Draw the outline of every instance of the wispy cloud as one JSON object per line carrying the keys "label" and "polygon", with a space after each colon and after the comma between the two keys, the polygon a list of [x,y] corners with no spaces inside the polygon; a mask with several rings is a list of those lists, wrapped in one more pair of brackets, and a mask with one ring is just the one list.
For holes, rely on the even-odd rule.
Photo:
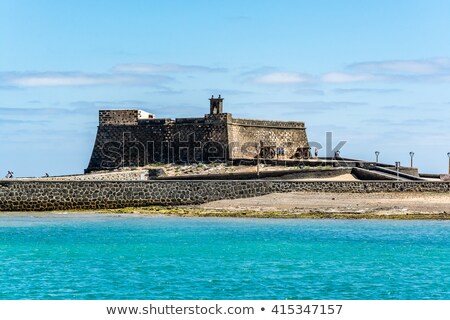
{"label": "wispy cloud", "polygon": [[7,124],[42,124],[40,125],[45,124],[51,123],[48,121],[38,120],[20,119],[2,118],[0,116],[0,124],[6,125]]}
{"label": "wispy cloud", "polygon": [[184,91],[182,90],[176,90],[172,88],[165,86],[155,86],[152,88],[154,89],[145,93],[150,94],[161,94],[165,96],[172,95],[179,95],[184,93]]}
{"label": "wispy cloud", "polygon": [[81,100],[72,102],[68,105],[70,110],[91,109],[95,109],[95,110],[103,108],[113,109],[124,108],[129,108],[131,107],[135,109],[143,106],[147,106],[150,104],[146,101],[138,100],[121,100],[113,101],[101,100],[89,101]]}
{"label": "wispy cloud", "polygon": [[322,90],[316,89],[312,89],[304,88],[306,89],[300,88],[302,89],[297,89],[293,91],[293,93],[301,95],[309,95],[320,96],[324,96],[325,94],[326,93]]}
{"label": "wispy cloud", "polygon": [[2,84],[5,82],[1,81],[1,74],[0,76],[0,90],[4,90],[8,91],[13,90],[22,90],[22,89],[16,86],[10,85],[6,85]]}
{"label": "wispy cloud", "polygon": [[450,82],[450,59],[446,58],[440,58],[438,59],[406,60],[391,60],[364,62],[356,63],[348,65],[345,72],[333,72],[327,73],[322,76],[322,81],[326,83],[353,83],[378,81],[389,82]]}
{"label": "wispy cloud", "polygon": [[383,106],[379,109],[383,110],[392,111],[409,111],[415,109],[415,107],[413,106],[395,105],[385,105],[387,106]]}
{"label": "wispy cloud", "polygon": [[400,125],[405,126],[410,126],[414,128],[420,126],[435,125],[445,123],[445,121],[441,119],[436,119],[428,118],[426,119],[408,119],[401,122]]}
{"label": "wispy cloud", "polygon": [[147,75],[143,76],[139,75],[124,75],[110,74],[90,73],[68,72],[9,72],[0,74],[0,84],[17,87],[54,87],[77,86],[90,86],[113,85],[138,86],[153,85],[158,85],[163,82],[167,82],[173,79],[169,77],[158,75]]}
{"label": "wispy cloud", "polygon": [[6,90],[35,87],[79,87],[102,86],[150,86],[161,89],[167,92],[167,87],[162,87],[162,85],[173,80],[172,74],[215,73],[228,71],[223,68],[213,68],[205,66],[173,64],[120,64],[113,67],[110,72],[98,73],[61,71],[29,72],[0,72],[0,89]]}
{"label": "wispy cloud", "polygon": [[366,88],[338,88],[333,91],[338,94],[342,94],[365,93],[386,94],[400,92],[403,90],[397,89],[386,89]]}
{"label": "wispy cloud", "polygon": [[367,73],[354,73],[334,72],[330,72],[332,73],[327,73],[322,76],[321,78],[322,82],[329,83],[344,83],[363,82],[367,82],[372,81],[381,80],[384,78],[380,76]]}
{"label": "wispy cloud", "polygon": [[22,118],[30,118],[38,116],[59,115],[66,113],[69,110],[64,110],[60,108],[47,108],[49,107],[41,108],[18,107],[9,107],[11,108],[0,107],[0,116],[4,115],[13,116],[18,116]]}
{"label": "wispy cloud", "polygon": [[251,110],[253,117],[255,113],[261,114],[261,117],[264,118],[271,114],[264,111],[276,109],[278,115],[284,116],[285,118],[289,118],[294,115],[296,116],[300,114],[320,114],[335,111],[347,110],[349,108],[359,108],[367,106],[369,105],[365,102],[345,101],[275,101],[259,103],[241,103],[237,104],[241,113],[247,114],[245,110]]}
{"label": "wispy cloud", "polygon": [[256,83],[263,84],[301,84],[311,82],[311,77],[305,74],[289,72],[274,72],[257,76],[252,80]]}
{"label": "wispy cloud", "polygon": [[112,68],[112,71],[118,73],[125,73],[146,74],[177,73],[210,73],[224,72],[228,71],[224,68],[214,68],[205,66],[193,65],[169,64],[156,64],[144,63],[142,64],[119,64]]}
{"label": "wispy cloud", "polygon": [[362,124],[363,123],[368,126],[381,126],[384,128],[389,127],[402,128],[398,131],[403,131],[407,129],[415,129],[416,131],[414,135],[417,135],[417,131],[422,129],[418,128],[428,128],[430,127],[437,128],[445,124],[445,121],[440,119],[427,118],[421,119],[406,119],[398,121],[394,121],[389,119],[375,118],[368,119],[362,120]]}
{"label": "wispy cloud", "polygon": [[265,66],[263,67],[247,71],[240,74],[240,79],[245,81],[244,82],[262,85],[288,86],[297,85],[301,85],[311,83],[315,80],[311,75],[304,73],[289,71],[290,72],[281,71],[276,68],[269,66]]}
{"label": "wispy cloud", "polygon": [[406,60],[394,60],[378,61],[355,63],[348,66],[348,69],[363,71],[373,73],[405,74],[418,75],[443,74],[450,74],[450,59],[444,58],[438,58],[440,59]]}
{"label": "wispy cloud", "polygon": [[233,96],[242,95],[249,95],[255,93],[251,91],[250,91],[230,89],[212,88],[207,88],[209,89],[204,89],[203,92],[210,94],[219,95],[217,94]]}
{"label": "wispy cloud", "polygon": [[[347,66],[341,71],[331,71],[316,75],[312,75],[296,71],[279,71],[274,68],[267,67],[248,72],[241,74],[242,78],[251,83],[270,85],[277,85],[320,84],[375,83],[412,82],[450,82],[450,59],[446,58],[440,58],[436,59],[408,60],[392,60],[361,62],[351,64]],[[371,89],[372,90],[355,90],[352,92],[367,92],[386,93],[396,91],[392,89],[382,90]],[[338,93],[347,93],[351,90],[345,91],[343,90]]]}
{"label": "wispy cloud", "polygon": [[392,123],[392,121],[388,119],[372,118],[368,119],[367,119],[360,121],[365,124],[377,126],[382,125],[382,126],[391,125]]}

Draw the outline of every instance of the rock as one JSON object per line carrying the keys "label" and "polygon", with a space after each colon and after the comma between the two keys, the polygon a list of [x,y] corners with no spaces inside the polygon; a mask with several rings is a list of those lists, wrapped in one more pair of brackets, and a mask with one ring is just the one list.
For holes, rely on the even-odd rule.
{"label": "rock", "polygon": [[165,176],[166,174],[165,170],[161,168],[153,168],[148,170],[148,179],[156,179],[156,178],[161,176]]}

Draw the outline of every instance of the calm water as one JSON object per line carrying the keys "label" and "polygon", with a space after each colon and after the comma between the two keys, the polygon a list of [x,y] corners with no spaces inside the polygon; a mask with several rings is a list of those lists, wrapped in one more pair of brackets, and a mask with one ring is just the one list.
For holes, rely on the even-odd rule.
{"label": "calm water", "polygon": [[360,221],[191,218],[103,215],[4,215],[0,216],[0,299],[450,299],[450,221]]}

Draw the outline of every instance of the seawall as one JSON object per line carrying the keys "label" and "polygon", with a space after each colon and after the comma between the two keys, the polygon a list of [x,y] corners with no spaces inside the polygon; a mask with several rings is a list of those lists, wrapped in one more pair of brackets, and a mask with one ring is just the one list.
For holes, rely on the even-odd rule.
{"label": "seawall", "polygon": [[0,181],[0,211],[35,211],[97,209],[162,205],[180,205],[197,204],[224,199],[248,198],[277,192],[282,193],[298,191],[327,192],[349,192],[356,193],[379,192],[450,192],[450,182],[437,182],[347,181],[343,182],[333,181],[293,181],[271,180],[236,181],[90,181],[60,181],[16,180],[18,181]]}

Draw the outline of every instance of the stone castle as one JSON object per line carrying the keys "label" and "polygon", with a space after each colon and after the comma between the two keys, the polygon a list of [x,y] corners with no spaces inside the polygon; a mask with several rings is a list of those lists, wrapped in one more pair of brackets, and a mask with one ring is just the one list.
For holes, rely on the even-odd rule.
{"label": "stone castle", "polygon": [[191,163],[240,160],[241,159],[305,159],[310,157],[310,149],[308,143],[304,122],[258,120],[234,118],[231,113],[223,113],[223,99],[219,94],[218,98],[210,97],[210,112],[202,118],[156,118],[154,115],[141,110],[99,110],[99,124],[93,152],[86,172],[124,167],[144,166],[153,163]]}

